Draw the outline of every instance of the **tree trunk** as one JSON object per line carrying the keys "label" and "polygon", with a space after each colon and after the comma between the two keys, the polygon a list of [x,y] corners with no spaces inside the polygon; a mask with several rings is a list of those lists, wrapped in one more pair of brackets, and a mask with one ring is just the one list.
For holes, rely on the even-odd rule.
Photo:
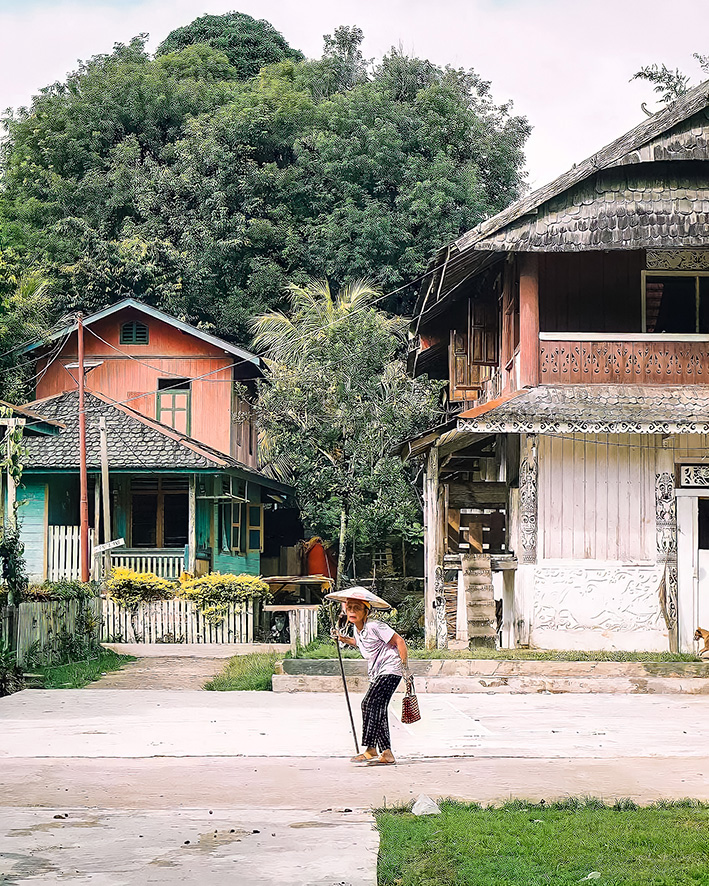
{"label": "tree trunk", "polygon": [[346,538],[348,518],[346,506],[342,506],[341,515],[339,543],[336,585],[338,591],[342,585],[342,581],[344,577],[346,558]]}

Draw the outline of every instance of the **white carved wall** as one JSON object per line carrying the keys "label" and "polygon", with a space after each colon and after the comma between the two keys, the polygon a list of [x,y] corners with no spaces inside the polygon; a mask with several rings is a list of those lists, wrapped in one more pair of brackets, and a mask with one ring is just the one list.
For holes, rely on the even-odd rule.
{"label": "white carved wall", "polygon": [[668,633],[659,602],[663,566],[631,566],[616,562],[566,561],[557,565],[538,565],[535,569],[530,641],[531,645],[542,648],[573,649],[610,649],[668,651]]}

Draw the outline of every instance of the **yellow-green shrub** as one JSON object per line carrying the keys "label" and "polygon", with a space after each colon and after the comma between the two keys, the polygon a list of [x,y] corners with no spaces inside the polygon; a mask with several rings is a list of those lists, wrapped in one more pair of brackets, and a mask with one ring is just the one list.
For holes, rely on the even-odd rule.
{"label": "yellow-green shrub", "polygon": [[177,593],[185,599],[191,601],[207,620],[214,624],[219,623],[224,617],[230,606],[235,605],[239,608],[247,601],[257,599],[267,601],[273,598],[268,584],[259,577],[246,574],[237,575],[214,572],[198,578],[182,575]]}
{"label": "yellow-green shrub", "polygon": [[127,568],[117,567],[112,572],[106,586],[109,596],[120,605],[136,611],[140,604],[173,598],[177,589],[176,583],[149,572],[139,573]]}

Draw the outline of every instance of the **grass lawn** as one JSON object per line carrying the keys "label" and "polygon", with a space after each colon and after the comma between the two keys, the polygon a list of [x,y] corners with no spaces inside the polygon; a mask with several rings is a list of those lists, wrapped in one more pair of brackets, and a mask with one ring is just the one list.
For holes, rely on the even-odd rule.
{"label": "grass lawn", "polygon": [[[573,661],[625,661],[629,662],[662,661],[668,662],[679,661],[702,661],[698,657],[691,654],[660,652],[590,651],[575,651],[520,649],[503,649],[497,650],[484,648],[460,650],[437,649],[433,650],[410,648],[409,655],[411,659],[467,659]],[[320,641],[315,641],[307,646],[299,648],[295,658],[321,659],[338,658],[334,644]],[[342,656],[349,658],[361,658],[359,652],[353,649],[342,649]]]}
{"label": "grass lawn", "polygon": [[73,689],[80,688],[96,680],[104,673],[121,669],[126,663],[137,660],[132,656],[119,655],[109,650],[104,650],[98,659],[77,662],[73,662],[58,666],[46,666],[33,669],[33,671],[44,675],[43,689]]}
{"label": "grass lawn", "polygon": [[268,691],[272,690],[271,677],[273,676],[276,662],[284,657],[281,653],[253,653],[231,658],[226,665],[224,670],[205,684],[203,688],[207,690],[220,691],[241,691],[245,690]]}
{"label": "grass lawn", "polygon": [[639,808],[629,801],[621,801],[612,808],[594,800],[571,800],[543,805],[534,805],[519,801],[488,808],[448,801],[441,803],[442,814],[418,817],[405,810],[377,810],[376,817],[381,839],[378,864],[378,886],[543,886],[565,886],[582,882],[604,886],[694,886],[709,884],[709,805],[687,800]]}

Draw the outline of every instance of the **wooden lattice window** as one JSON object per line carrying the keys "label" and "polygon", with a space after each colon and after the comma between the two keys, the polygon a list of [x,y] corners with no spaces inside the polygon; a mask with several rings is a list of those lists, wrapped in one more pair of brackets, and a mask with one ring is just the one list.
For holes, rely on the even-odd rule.
{"label": "wooden lattice window", "polygon": [[234,501],[222,502],[219,507],[219,549],[224,553],[239,554],[242,549],[242,503]]}
{"label": "wooden lattice window", "polygon": [[247,507],[248,514],[247,533],[247,547],[248,551],[263,551],[263,516],[264,510],[262,505],[257,505],[249,504]]}
{"label": "wooden lattice window", "polygon": [[158,389],[156,409],[156,418],[161,422],[185,434],[190,434],[190,412],[191,400],[189,379],[168,378],[158,380]]}
{"label": "wooden lattice window", "polygon": [[149,343],[149,329],[146,325],[138,321],[133,321],[122,324],[120,332],[120,344],[144,345]]}

